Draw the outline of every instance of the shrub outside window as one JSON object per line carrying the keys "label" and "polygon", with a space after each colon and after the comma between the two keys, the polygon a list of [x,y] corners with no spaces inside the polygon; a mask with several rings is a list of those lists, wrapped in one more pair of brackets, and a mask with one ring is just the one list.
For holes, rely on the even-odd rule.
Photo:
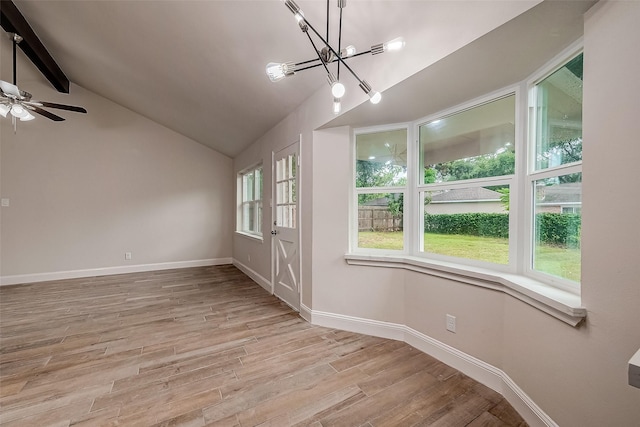
{"label": "shrub outside window", "polygon": [[239,205],[238,231],[262,236],[262,202],[263,182],[262,167],[261,165],[240,173],[238,181],[241,188],[241,199]]}

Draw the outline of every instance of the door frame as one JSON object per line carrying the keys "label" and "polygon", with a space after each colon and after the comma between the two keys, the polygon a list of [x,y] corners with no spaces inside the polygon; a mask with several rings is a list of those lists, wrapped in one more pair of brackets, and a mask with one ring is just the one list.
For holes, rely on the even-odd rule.
{"label": "door frame", "polygon": [[[271,221],[270,225],[271,235],[271,282],[272,294],[276,296],[276,262],[277,252],[275,235],[273,235],[277,218],[277,211],[276,188],[277,176],[275,163],[276,161],[276,153],[289,148],[295,145],[297,154],[296,173],[296,220],[297,247],[298,257],[297,261],[298,277],[298,306],[302,308],[302,254],[303,256],[301,240],[302,241],[301,189],[302,183],[301,168],[302,136],[300,133],[296,141],[281,148],[276,151],[271,151]],[[278,297],[280,299],[296,311],[300,312],[300,308],[293,307],[286,301]]]}

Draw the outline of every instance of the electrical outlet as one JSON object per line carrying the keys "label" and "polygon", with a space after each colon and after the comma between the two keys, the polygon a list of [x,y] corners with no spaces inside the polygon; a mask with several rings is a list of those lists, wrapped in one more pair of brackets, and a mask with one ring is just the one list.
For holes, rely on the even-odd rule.
{"label": "electrical outlet", "polygon": [[6,198],[2,198],[1,201],[1,206],[4,207],[9,207],[10,205],[10,199]]}
{"label": "electrical outlet", "polygon": [[446,317],[446,329],[451,332],[456,333],[456,317],[449,314],[447,314]]}
{"label": "electrical outlet", "polygon": [[248,255],[247,254],[248,262],[251,262],[251,257],[252,256]]}
{"label": "electrical outlet", "polygon": [[131,260],[132,258],[132,253],[130,252],[125,252],[125,260]]}

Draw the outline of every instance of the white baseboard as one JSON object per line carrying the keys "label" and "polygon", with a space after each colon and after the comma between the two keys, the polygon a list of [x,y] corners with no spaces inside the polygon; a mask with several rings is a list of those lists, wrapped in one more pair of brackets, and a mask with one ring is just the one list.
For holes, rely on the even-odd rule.
{"label": "white baseboard", "polygon": [[301,317],[305,320],[310,323],[312,323],[312,311],[309,307],[304,304],[301,303],[299,313]]}
{"label": "white baseboard", "polygon": [[235,266],[271,294],[273,294],[273,287],[270,281],[265,278],[254,270],[243,264],[234,258],[232,264]]}
{"label": "white baseboard", "polygon": [[503,370],[419,332],[405,325],[360,318],[318,311],[311,310],[311,323],[320,326],[360,333],[385,338],[400,340],[458,370],[477,381],[502,394],[506,399],[531,427],[559,427]]}
{"label": "white baseboard", "polygon": [[404,341],[404,325],[366,319],[343,315],[311,310],[312,323],[316,325],[331,328],[345,330],[358,333],[396,340]]}
{"label": "white baseboard", "polygon": [[88,269],[29,274],[5,276],[0,276],[0,285],[10,285],[41,282],[59,280],[121,274],[184,268],[195,267],[219,265],[232,264],[232,258],[218,258],[211,259],[171,262],[164,263],[144,264]]}

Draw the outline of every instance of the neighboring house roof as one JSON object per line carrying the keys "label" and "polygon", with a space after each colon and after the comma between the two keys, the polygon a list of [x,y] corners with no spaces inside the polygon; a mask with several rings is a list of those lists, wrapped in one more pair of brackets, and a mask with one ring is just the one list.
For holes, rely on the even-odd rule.
{"label": "neighboring house roof", "polygon": [[537,201],[539,204],[550,205],[555,205],[571,203],[581,203],[581,183],[565,183],[549,186],[541,186],[536,188],[537,196]]}
{"label": "neighboring house roof", "polygon": [[431,203],[469,202],[479,202],[484,201],[499,202],[501,194],[495,191],[480,187],[472,187],[474,188],[453,189],[432,195],[431,199]]}

